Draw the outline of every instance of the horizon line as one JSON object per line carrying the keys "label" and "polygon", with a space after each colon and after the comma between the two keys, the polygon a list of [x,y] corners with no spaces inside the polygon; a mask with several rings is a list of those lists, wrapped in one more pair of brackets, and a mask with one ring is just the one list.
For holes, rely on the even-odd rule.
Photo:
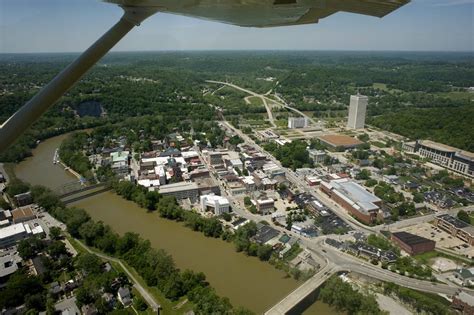
{"label": "horizon line", "polygon": [[[474,50],[408,50],[410,49],[390,50],[385,49],[377,50],[369,50],[347,49],[258,49],[228,49],[224,48],[222,49],[179,49],[135,50],[120,50],[108,52],[104,57],[110,54],[121,53],[146,53],[181,52],[353,52],[376,53],[452,53],[461,53],[474,54]],[[34,52],[0,52],[0,55],[16,55],[39,54],[80,54],[85,51],[36,51]]]}

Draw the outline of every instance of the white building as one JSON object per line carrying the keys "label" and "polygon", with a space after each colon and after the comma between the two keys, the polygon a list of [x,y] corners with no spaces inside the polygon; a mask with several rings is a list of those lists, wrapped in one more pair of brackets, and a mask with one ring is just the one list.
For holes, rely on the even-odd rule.
{"label": "white building", "polygon": [[326,157],[326,152],[321,150],[311,149],[312,150],[308,150],[309,156],[313,161],[315,163],[323,163]]}
{"label": "white building", "polygon": [[0,248],[5,248],[13,245],[17,242],[24,239],[29,237],[32,233],[31,228],[27,224],[20,223],[12,225],[0,229]]}
{"label": "white building", "polygon": [[348,119],[347,127],[353,129],[363,129],[365,125],[366,112],[368,101],[368,97],[361,95],[352,95],[350,98],[349,116]]}
{"label": "white building", "polygon": [[229,202],[227,198],[211,194],[207,195],[200,196],[200,200],[201,206],[202,211],[213,211],[215,215],[220,215],[224,213],[228,213],[229,211],[230,206]]}
{"label": "white building", "polygon": [[288,120],[288,127],[289,129],[306,128],[308,125],[308,121],[307,117],[289,117]]}

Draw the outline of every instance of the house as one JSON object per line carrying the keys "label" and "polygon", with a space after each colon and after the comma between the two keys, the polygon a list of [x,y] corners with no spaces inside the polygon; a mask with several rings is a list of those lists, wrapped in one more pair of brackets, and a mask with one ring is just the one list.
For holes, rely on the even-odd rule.
{"label": "house", "polygon": [[59,282],[56,281],[52,283],[51,282],[49,292],[51,295],[56,297],[60,295],[63,291],[63,290]]}
{"label": "house", "polygon": [[86,304],[88,305],[84,305],[81,307],[81,311],[83,315],[94,315],[98,314],[97,308],[92,304]]}
{"label": "house", "polygon": [[27,192],[19,194],[18,194],[14,196],[15,202],[19,207],[25,206],[31,204],[33,201],[31,194],[31,192]]}
{"label": "house", "polygon": [[454,277],[464,286],[474,286],[474,266],[473,268],[465,269],[466,268],[456,269],[453,273]]}
{"label": "house", "polygon": [[131,293],[129,289],[125,287],[120,287],[118,290],[117,295],[118,299],[125,307],[130,305],[132,302]]}

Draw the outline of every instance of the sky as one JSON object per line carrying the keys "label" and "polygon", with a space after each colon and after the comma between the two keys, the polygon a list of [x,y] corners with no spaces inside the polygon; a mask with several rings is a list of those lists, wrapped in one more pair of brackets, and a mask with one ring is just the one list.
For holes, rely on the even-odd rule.
{"label": "sky", "polygon": [[[321,20],[318,24],[260,29],[254,28],[246,28],[162,13],[157,14],[148,19],[124,38],[113,50],[118,51],[183,50],[365,50],[426,51],[474,51],[474,0],[413,0],[409,4],[381,19],[373,17],[346,13],[339,13]],[[99,0],[0,0],[0,53],[61,52],[76,52],[83,51],[113,25],[120,18],[122,10],[114,4],[104,3]]]}

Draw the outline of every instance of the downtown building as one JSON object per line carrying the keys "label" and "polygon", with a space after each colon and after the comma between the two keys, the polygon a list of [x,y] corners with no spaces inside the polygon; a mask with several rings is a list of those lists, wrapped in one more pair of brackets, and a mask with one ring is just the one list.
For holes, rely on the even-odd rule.
{"label": "downtown building", "polygon": [[453,147],[428,140],[421,140],[414,142],[408,142],[403,145],[403,149],[411,153],[418,153],[420,156],[431,159],[433,163],[444,167],[452,171],[469,177],[474,178],[474,153],[458,149]]}
{"label": "downtown building", "polygon": [[207,211],[211,211],[216,215],[220,215],[224,213],[228,213],[230,209],[230,205],[228,199],[224,197],[219,196],[212,194],[208,194],[210,195],[204,195],[200,197],[201,210],[205,212]]}
{"label": "downtown building", "polygon": [[372,224],[379,220],[383,220],[383,216],[380,210],[382,204],[382,200],[365,189],[362,186],[355,182],[346,178],[345,178],[328,181],[330,182],[321,182],[320,187],[321,191],[328,195],[332,199],[345,209],[352,215],[360,221],[366,224]]}
{"label": "downtown building", "polygon": [[411,255],[415,255],[431,251],[435,249],[436,242],[434,241],[420,236],[405,232],[395,232],[391,234],[391,238],[392,242],[396,243],[399,247],[407,253]]}
{"label": "downtown building", "polygon": [[435,217],[434,225],[450,234],[467,243],[472,246],[474,246],[474,226],[466,223],[448,214],[444,214]]}
{"label": "downtown building", "polygon": [[289,117],[288,120],[288,128],[291,129],[305,128],[308,127],[308,118],[306,117]]}
{"label": "downtown building", "polygon": [[352,95],[350,98],[349,114],[348,119],[347,127],[351,129],[363,129],[365,125],[366,112],[368,101],[368,97],[363,95]]}

